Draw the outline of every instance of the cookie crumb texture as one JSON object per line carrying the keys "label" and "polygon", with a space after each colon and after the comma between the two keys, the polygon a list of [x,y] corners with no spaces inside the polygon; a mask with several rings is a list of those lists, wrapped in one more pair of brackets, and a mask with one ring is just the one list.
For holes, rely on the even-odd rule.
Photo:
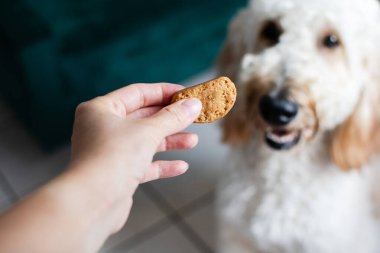
{"label": "cookie crumb texture", "polygon": [[198,123],[209,123],[219,119],[227,115],[227,114],[232,108],[236,100],[236,88],[233,82],[229,78],[225,77],[221,77],[180,91],[175,94],[172,99],[172,103],[176,102],[183,99],[190,98],[197,98],[201,100],[202,104],[202,110],[198,118],[193,122]]}

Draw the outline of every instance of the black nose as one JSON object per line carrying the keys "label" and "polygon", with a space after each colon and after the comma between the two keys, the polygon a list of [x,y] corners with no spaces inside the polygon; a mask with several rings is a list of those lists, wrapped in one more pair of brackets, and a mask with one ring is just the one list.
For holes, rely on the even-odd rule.
{"label": "black nose", "polygon": [[298,105],[288,100],[281,98],[276,98],[266,95],[260,99],[259,103],[259,107],[261,115],[266,122],[273,125],[278,126],[283,126],[288,124],[297,116],[298,110]]}

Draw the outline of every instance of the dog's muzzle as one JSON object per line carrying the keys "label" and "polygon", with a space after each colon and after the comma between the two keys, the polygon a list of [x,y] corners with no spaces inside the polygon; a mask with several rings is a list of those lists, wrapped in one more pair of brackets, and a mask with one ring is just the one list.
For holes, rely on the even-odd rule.
{"label": "dog's muzzle", "polygon": [[278,150],[286,150],[291,148],[297,144],[300,139],[301,133],[300,131],[292,130],[287,129],[288,125],[295,119],[297,115],[299,110],[299,106],[295,103],[291,101],[281,97],[274,97],[269,95],[265,95],[260,98],[259,104],[259,111],[262,118],[269,126],[265,132],[265,140],[268,145],[272,148]]}

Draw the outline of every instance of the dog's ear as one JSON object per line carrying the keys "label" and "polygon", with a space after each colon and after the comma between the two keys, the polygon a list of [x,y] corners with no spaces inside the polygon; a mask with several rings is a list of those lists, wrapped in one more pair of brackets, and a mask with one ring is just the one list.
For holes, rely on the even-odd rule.
{"label": "dog's ear", "polygon": [[334,132],[331,140],[330,153],[332,160],[343,170],[360,169],[370,160],[373,155],[379,151],[380,135],[380,51],[378,46],[380,43],[380,31],[376,28],[380,21],[380,5],[374,1],[369,4],[375,4],[368,16],[366,27],[374,32],[367,34],[365,46],[360,49],[361,54],[363,54],[362,61],[363,68],[361,72],[365,79],[363,80],[364,88],[358,103],[352,115]]}
{"label": "dog's ear", "polygon": [[380,124],[379,117],[379,107],[380,103],[379,88],[373,85],[369,87],[366,87],[361,96],[360,100],[353,113],[344,123],[333,132],[333,135],[331,140],[330,153],[332,159],[338,167],[345,171],[353,169],[360,169],[363,165],[367,163],[372,156],[378,149],[379,131]]}
{"label": "dog's ear", "polygon": [[230,78],[237,86],[237,100],[234,107],[222,121],[223,135],[223,141],[232,145],[238,145],[246,142],[251,133],[250,125],[247,118],[246,107],[243,96],[242,96],[238,81],[238,75],[240,68],[242,58],[246,50],[244,43],[244,35],[243,30],[246,26],[246,18],[248,14],[248,10],[242,10],[235,18],[230,25],[227,38],[219,56],[217,63],[217,67],[219,75],[231,77]]}

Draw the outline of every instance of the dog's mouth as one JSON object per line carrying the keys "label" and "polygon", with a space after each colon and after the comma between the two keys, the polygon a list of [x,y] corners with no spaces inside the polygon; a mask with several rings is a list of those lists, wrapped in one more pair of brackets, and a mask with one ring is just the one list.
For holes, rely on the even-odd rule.
{"label": "dog's mouth", "polygon": [[300,141],[301,135],[301,131],[299,130],[276,129],[275,129],[268,129],[265,133],[265,140],[268,145],[272,148],[276,150],[288,150],[295,146]]}

